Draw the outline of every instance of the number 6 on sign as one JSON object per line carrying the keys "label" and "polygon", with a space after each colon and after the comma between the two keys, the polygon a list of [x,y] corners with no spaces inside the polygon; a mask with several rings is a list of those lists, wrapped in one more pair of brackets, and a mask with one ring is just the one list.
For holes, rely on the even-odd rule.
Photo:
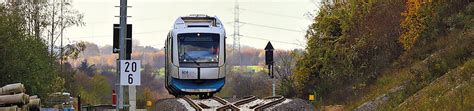
{"label": "number 6 on sign", "polygon": [[120,63],[120,85],[140,85],[141,81],[140,80],[140,74],[141,64],[140,60],[121,60]]}

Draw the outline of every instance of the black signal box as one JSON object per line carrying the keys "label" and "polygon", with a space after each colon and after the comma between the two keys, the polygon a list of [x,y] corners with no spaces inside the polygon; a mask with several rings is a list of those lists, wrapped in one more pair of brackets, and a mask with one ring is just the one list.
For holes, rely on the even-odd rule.
{"label": "black signal box", "polygon": [[[127,34],[125,41],[126,39],[126,59],[129,60],[131,59],[132,45],[132,24],[127,24],[127,31],[126,36]],[[120,25],[118,24],[113,24],[113,53],[119,53],[119,51],[114,49],[120,49],[120,43],[119,39],[120,31]]]}
{"label": "black signal box", "polygon": [[274,49],[271,43],[272,42],[268,42],[264,50],[265,50],[265,64],[268,65],[273,65],[273,53]]}

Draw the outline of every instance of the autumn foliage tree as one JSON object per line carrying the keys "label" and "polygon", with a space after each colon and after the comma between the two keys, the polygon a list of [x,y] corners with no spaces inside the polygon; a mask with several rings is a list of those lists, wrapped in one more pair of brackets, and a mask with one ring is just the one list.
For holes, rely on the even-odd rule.
{"label": "autumn foliage tree", "polygon": [[455,27],[460,25],[451,15],[458,12],[468,5],[470,1],[468,0],[454,0],[450,1],[446,0],[435,0],[437,1],[429,0],[407,0],[406,3],[405,11],[400,14],[405,17],[400,24],[403,29],[402,35],[400,36],[399,40],[406,50],[409,50],[413,47],[417,45],[423,45],[431,41],[438,35],[445,35],[451,29]]}
{"label": "autumn foliage tree", "polygon": [[[403,45],[406,50],[409,50],[419,42],[421,41],[425,42],[427,42],[423,40],[429,40],[428,36],[432,36],[431,35],[427,33],[437,33],[433,29],[435,25],[440,23],[439,19],[441,15],[442,17],[443,15],[439,13],[440,8],[439,6],[447,2],[427,0],[408,0],[406,3],[406,7],[405,11],[400,14],[404,17],[406,17],[401,21],[400,26],[404,29],[401,36],[399,41]],[[436,10],[437,8],[436,7],[438,6],[438,10]]]}
{"label": "autumn foliage tree", "polygon": [[[401,23],[401,25],[405,30],[400,37],[400,41],[403,45],[405,49],[410,49],[416,42],[421,35],[421,32],[426,28],[426,24],[425,23],[427,18],[420,13],[422,5],[426,5],[426,3],[422,1],[425,1],[423,0],[408,0],[406,3],[406,10],[402,14],[405,18]],[[428,1],[429,4],[432,1]]]}

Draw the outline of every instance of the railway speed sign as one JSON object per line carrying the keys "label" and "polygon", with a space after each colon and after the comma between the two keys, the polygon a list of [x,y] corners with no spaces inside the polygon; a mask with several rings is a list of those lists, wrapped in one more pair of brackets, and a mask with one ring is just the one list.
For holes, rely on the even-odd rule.
{"label": "railway speed sign", "polygon": [[140,85],[141,81],[140,79],[141,65],[141,61],[139,60],[121,60],[120,63],[120,85]]}

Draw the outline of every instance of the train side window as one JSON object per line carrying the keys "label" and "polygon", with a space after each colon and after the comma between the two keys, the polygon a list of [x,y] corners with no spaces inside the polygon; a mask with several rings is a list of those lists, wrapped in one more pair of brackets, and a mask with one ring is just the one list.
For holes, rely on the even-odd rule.
{"label": "train side window", "polygon": [[[167,64],[169,63],[168,52],[168,39],[166,39],[165,42],[164,50],[165,54],[165,73],[167,76],[168,72],[168,65]],[[167,80],[167,77],[166,78]]]}
{"label": "train side window", "polygon": [[[165,62],[169,63],[169,55],[170,49],[169,44],[169,40],[168,38],[166,41],[166,54],[167,52],[166,57],[167,61]],[[169,36],[167,37],[169,38]]]}
{"label": "train side window", "polygon": [[224,47],[224,52],[223,50],[224,56],[224,63],[226,63],[226,38],[228,37],[224,36],[224,41],[223,39],[224,43],[223,41]]}
{"label": "train side window", "polygon": [[169,56],[170,54],[171,58],[170,60],[172,64],[174,62],[174,58],[173,60],[174,56],[173,58],[174,54],[173,51],[174,53],[173,49],[174,51],[173,43],[174,43],[171,35],[169,39],[170,45],[170,51]]}

